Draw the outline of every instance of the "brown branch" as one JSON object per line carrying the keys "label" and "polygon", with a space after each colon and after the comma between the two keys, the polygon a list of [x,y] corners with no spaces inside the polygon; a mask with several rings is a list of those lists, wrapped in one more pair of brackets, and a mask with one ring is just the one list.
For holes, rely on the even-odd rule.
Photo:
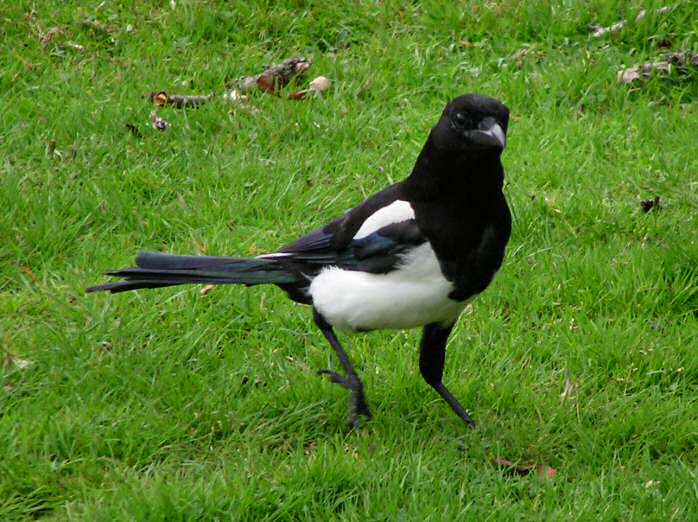
{"label": "brown branch", "polygon": [[226,93],[226,97],[232,99],[238,97],[242,94],[258,89],[264,92],[275,94],[284,86],[288,84],[291,80],[304,76],[313,63],[310,60],[302,57],[289,59],[282,63],[271,66],[258,75],[241,77],[233,83]]}
{"label": "brown branch", "polygon": [[212,100],[215,96],[214,94],[204,95],[181,95],[173,94],[169,95],[164,91],[160,91],[156,93],[154,91],[147,96],[150,100],[152,102],[159,107],[171,106],[177,108],[192,108],[200,106]]}
{"label": "brown branch", "polygon": [[158,130],[164,131],[168,129],[171,125],[165,120],[158,115],[157,111],[152,111],[150,114],[150,119],[152,127]]}
{"label": "brown branch", "polygon": [[684,51],[679,51],[666,55],[664,61],[646,63],[623,69],[618,72],[618,80],[623,83],[630,84],[642,78],[650,78],[653,74],[666,75],[670,74],[674,70],[681,72],[687,72],[689,68],[694,67],[698,68],[698,53],[691,53]]}
{"label": "brown branch", "polygon": [[520,465],[516,464],[509,460],[501,458],[497,458],[493,460],[493,464],[509,474],[517,476],[525,476],[535,474],[542,478],[554,478],[557,474],[557,470],[547,465],[541,464]]}
{"label": "brown branch", "polygon": [[[592,25],[590,29],[592,37],[600,37],[609,33],[615,35],[621,32],[629,22],[626,20],[622,20],[607,27]],[[641,9],[634,20],[634,24],[638,24],[647,16],[647,10]],[[656,15],[668,14],[673,8],[669,6],[665,6],[656,10]]]}
{"label": "brown branch", "polygon": [[[257,89],[271,94],[277,94],[280,89],[294,79],[302,77],[306,74],[312,63],[308,58],[291,58],[282,63],[269,67],[258,75],[243,77],[235,81],[231,87],[222,95],[223,99],[230,101],[246,101],[247,98],[244,93]],[[203,95],[185,95],[169,94],[164,91],[152,92],[145,97],[158,107],[191,108],[198,107],[213,100],[216,96],[215,94]],[[313,81],[308,89],[290,96],[293,99],[301,99],[310,93],[319,93],[329,88],[329,80],[323,77],[318,77]],[[155,127],[164,130],[168,125]],[[151,114],[151,121],[155,124]]]}

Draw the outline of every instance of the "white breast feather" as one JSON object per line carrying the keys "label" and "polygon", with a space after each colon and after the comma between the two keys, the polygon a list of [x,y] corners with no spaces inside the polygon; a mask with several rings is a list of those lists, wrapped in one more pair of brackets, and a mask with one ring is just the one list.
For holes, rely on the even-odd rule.
{"label": "white breast feather", "polygon": [[443,275],[430,243],[426,242],[403,256],[403,262],[400,268],[386,274],[374,274],[331,267],[323,269],[312,281],[309,290],[314,305],[330,324],[340,329],[353,330],[392,329],[411,328],[434,322],[445,324],[454,321],[467,303],[454,301],[448,297],[454,286]]}

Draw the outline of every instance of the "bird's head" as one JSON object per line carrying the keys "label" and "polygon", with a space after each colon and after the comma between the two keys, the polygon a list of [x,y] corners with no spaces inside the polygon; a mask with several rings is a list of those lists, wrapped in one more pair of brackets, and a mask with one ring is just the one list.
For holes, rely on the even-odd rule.
{"label": "bird's head", "polygon": [[447,104],[439,121],[432,131],[432,137],[435,145],[438,149],[467,154],[471,153],[482,154],[493,153],[497,155],[501,154],[506,145],[506,137],[509,115],[508,108],[496,99],[484,96],[472,94],[467,94],[454,99]]}

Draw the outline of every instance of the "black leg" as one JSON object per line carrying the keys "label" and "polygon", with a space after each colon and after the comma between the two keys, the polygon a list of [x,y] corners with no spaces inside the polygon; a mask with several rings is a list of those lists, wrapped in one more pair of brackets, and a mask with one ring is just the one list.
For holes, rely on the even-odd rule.
{"label": "black leg", "polygon": [[469,414],[460,404],[457,400],[443,384],[442,380],[446,351],[446,343],[454,324],[445,327],[432,323],[424,327],[423,334],[420,344],[420,370],[422,375],[426,382],[430,385],[439,393],[452,409],[470,428],[474,428],[475,424]]}
{"label": "black leg", "polygon": [[346,376],[330,370],[320,370],[319,373],[327,375],[330,381],[339,385],[351,391],[349,423],[351,427],[355,428],[359,424],[358,419],[360,414],[371,419],[371,414],[364,395],[363,385],[355,371],[348,356],[341,345],[332,327],[317,310],[313,309],[315,322],[336,353],[345,372]]}

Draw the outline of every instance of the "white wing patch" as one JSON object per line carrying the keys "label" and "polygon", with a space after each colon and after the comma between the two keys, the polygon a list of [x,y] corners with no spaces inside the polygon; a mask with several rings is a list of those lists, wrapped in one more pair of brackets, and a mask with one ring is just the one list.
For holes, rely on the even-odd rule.
{"label": "white wing patch", "polygon": [[273,253],[261,255],[256,256],[257,259],[269,259],[283,257],[287,257],[291,255],[290,253],[276,252],[277,253]]}
{"label": "white wing patch", "polygon": [[448,297],[454,285],[443,276],[439,263],[430,244],[426,242],[404,255],[402,264],[398,269],[385,274],[375,274],[332,267],[324,268],[314,279],[308,289],[315,307],[330,324],[343,330],[368,330],[388,328],[412,328],[434,322],[448,324],[456,319],[467,303],[454,301]]}
{"label": "white wing patch", "polygon": [[415,215],[414,211],[409,202],[401,200],[397,200],[390,204],[381,208],[367,218],[353,238],[354,239],[360,239],[367,236],[376,231],[388,225],[414,219]]}

